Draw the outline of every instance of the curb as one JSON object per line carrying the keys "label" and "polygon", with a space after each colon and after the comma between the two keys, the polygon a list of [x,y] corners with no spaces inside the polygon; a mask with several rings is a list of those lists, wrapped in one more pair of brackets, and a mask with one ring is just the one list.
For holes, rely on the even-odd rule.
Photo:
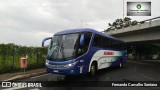
{"label": "curb", "polygon": [[3,81],[11,81],[23,79],[35,76],[44,74],[48,73],[46,71],[43,71],[39,72],[30,74],[20,75],[10,78],[6,80]]}

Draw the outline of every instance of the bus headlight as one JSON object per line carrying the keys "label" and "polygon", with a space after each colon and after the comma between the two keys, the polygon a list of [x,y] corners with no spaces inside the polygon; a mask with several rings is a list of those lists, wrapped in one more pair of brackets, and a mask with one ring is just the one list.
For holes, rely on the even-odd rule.
{"label": "bus headlight", "polygon": [[68,68],[74,66],[78,61],[75,61],[77,62],[66,64],[65,67]]}
{"label": "bus headlight", "polygon": [[49,60],[46,60],[46,65],[50,64],[49,63]]}

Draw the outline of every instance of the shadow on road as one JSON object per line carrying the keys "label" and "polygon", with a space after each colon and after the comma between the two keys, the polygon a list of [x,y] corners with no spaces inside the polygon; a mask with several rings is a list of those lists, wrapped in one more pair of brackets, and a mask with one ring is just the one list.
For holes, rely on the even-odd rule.
{"label": "shadow on road", "polygon": [[65,76],[64,77],[64,78],[59,77],[58,79],[57,77],[57,81],[102,81],[103,76],[104,77],[107,78],[106,75],[112,72],[114,72],[118,70],[120,70],[126,68],[126,67],[119,68],[115,67],[111,67],[113,68],[108,68],[100,70],[95,74],[97,75],[91,76],[89,74],[74,76],[67,76],[69,75]]}

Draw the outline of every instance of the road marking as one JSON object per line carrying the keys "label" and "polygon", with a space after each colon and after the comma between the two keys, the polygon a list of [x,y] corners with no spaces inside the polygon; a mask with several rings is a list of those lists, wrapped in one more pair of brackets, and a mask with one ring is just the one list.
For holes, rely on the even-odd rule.
{"label": "road marking", "polygon": [[31,77],[32,78],[36,78],[47,75],[50,75],[52,73],[48,73],[46,74],[45,74],[37,76]]}
{"label": "road marking", "polygon": [[9,81],[17,79],[23,77],[23,75],[19,75],[15,76],[5,80],[3,81]]}
{"label": "road marking", "polygon": [[104,80],[109,80],[111,78],[108,77],[106,78],[102,79]]}
{"label": "road marking", "polygon": [[25,88],[27,87],[13,87],[11,88],[6,88],[1,90],[13,90]]}
{"label": "road marking", "polygon": [[138,73],[145,78],[149,79],[153,81],[157,81],[156,80],[152,78],[141,73]]}
{"label": "road marking", "polygon": [[[12,87],[14,88],[10,88],[2,89],[3,90],[14,90],[19,89],[26,88],[28,87]],[[31,90],[41,90],[37,88],[33,88],[35,89],[28,89]]]}
{"label": "road marking", "polygon": [[33,88],[35,89],[29,89],[32,90],[41,90],[37,88]]}

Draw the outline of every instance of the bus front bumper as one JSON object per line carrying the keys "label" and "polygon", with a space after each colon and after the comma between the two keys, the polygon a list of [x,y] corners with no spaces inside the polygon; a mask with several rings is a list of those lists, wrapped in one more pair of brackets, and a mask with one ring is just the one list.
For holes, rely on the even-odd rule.
{"label": "bus front bumper", "polygon": [[66,75],[75,75],[80,74],[75,71],[77,70],[72,69],[58,69],[54,68],[56,69],[46,67],[46,71],[49,73],[59,74]]}
{"label": "bus front bumper", "polygon": [[68,75],[77,75],[82,74],[82,73],[81,69],[83,69],[83,65],[82,67],[80,66],[76,66],[78,65],[67,68],[53,68],[47,65],[46,66],[46,71],[49,73],[57,74]]}

